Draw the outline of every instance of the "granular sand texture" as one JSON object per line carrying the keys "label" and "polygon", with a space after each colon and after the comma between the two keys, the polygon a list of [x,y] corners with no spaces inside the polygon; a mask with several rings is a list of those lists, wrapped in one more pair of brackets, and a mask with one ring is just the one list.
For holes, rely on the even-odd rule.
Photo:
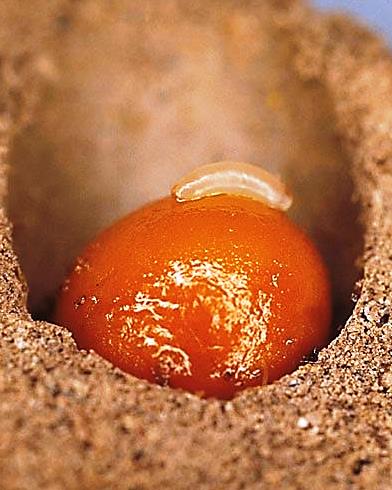
{"label": "granular sand texture", "polygon": [[[7,150],[20,126],[34,119],[34,107],[39,96],[36,66],[54,29],[62,30],[65,42],[82,9],[101,14],[101,26],[105,25],[105,10],[101,1],[73,2],[33,2],[6,0],[2,6],[6,14],[0,29],[0,143],[2,208],[1,213],[0,294],[0,489],[196,489],[369,489],[388,490],[391,485],[392,419],[391,314],[392,252],[392,64],[390,55],[375,37],[346,18],[322,16],[293,1],[243,2],[190,2],[134,2],[132,14],[158,15],[168,5],[176,11],[175,22],[187,18],[197,23],[223,9],[243,9],[249,13],[268,12],[283,36],[290,36],[295,47],[294,67],[306,84],[321,83],[331,100],[338,133],[347,152],[364,228],[363,279],[355,288],[355,309],[336,339],[318,355],[318,359],[272,385],[244,392],[229,402],[202,400],[189,394],[153,386],[120,372],[94,353],[78,352],[70,334],[61,327],[31,320],[26,307],[26,287],[12,246],[11,228],[4,208],[8,162]],[[120,16],[125,1],[117,0],[110,6]],[[120,24],[126,26],[129,17],[123,15]],[[38,71],[51,71],[41,63]]]}

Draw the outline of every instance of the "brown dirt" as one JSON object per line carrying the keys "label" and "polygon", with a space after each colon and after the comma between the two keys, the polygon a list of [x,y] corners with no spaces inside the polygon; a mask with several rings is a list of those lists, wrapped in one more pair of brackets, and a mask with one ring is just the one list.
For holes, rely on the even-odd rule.
{"label": "brown dirt", "polygon": [[[330,99],[339,134],[349,157],[350,169],[364,225],[363,280],[357,285],[355,309],[338,337],[320,353],[317,362],[304,366],[272,385],[242,393],[230,402],[206,401],[191,395],[150,385],[120,372],[95,354],[78,351],[69,333],[61,327],[31,320],[26,307],[26,288],[12,247],[11,230],[4,208],[0,216],[0,298],[0,487],[6,489],[109,489],[195,488],[374,489],[391,489],[392,417],[391,315],[392,253],[392,61],[384,46],[364,29],[346,18],[325,16],[306,9],[300,2],[271,0],[262,4],[255,2],[237,2],[248,12],[270,14],[277,29],[294,39],[296,70],[305,83],[321,83]],[[4,204],[6,193],[7,149],[21,126],[34,119],[33,108],[39,95],[39,74],[51,77],[51,68],[39,57],[55,28],[67,31],[72,20],[103,5],[101,1],[47,3],[5,0],[6,17],[0,29],[0,125],[1,195]],[[185,2],[172,2],[134,3],[133,16],[141,12],[154,16],[159,6],[161,16],[174,14],[165,10],[165,5],[175,9],[176,17],[201,23],[213,12],[221,11],[222,2]],[[121,15],[123,2],[118,0],[110,4],[114,15]],[[234,8],[230,1],[225,8]]]}

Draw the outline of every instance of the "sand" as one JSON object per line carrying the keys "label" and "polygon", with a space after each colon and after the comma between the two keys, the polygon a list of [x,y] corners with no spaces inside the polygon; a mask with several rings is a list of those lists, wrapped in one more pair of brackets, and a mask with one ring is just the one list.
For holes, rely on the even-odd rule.
{"label": "sand", "polygon": [[[336,126],[349,158],[355,194],[361,206],[364,246],[361,261],[364,272],[353,293],[353,311],[339,335],[315,360],[270,386],[243,392],[230,402],[200,399],[192,395],[151,385],[124,374],[93,353],[79,352],[66,329],[43,322],[32,322],[26,306],[26,286],[12,246],[11,227],[4,208],[7,191],[7,148],[21,125],[34,118],[35,80],[31,53],[40,51],[54,18],[63,28],[70,21],[67,12],[76,9],[74,2],[54,2],[43,14],[41,2],[5,2],[7,19],[0,31],[0,142],[2,207],[0,230],[1,247],[0,258],[0,489],[182,489],[189,488],[212,489],[390,489],[392,466],[392,330],[391,325],[392,241],[392,65],[390,55],[381,42],[363,28],[343,17],[328,17],[306,9],[299,1],[266,2],[277,23],[295,39],[297,50],[293,61],[300,76],[310,83],[317,81],[322,83],[330,98],[336,118]],[[196,3],[185,15],[203,16],[204,2]],[[242,2],[250,12],[258,7],[256,2]],[[28,22],[15,12],[24,7]]]}

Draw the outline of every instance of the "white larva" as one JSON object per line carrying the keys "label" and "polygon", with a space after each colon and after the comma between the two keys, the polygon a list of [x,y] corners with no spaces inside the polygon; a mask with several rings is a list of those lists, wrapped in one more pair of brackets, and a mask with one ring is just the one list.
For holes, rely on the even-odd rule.
{"label": "white larva", "polygon": [[246,163],[238,162],[225,161],[206,165],[197,168],[178,181],[173,187],[171,191],[176,200],[180,202],[197,200],[208,197],[224,194],[246,197],[261,201],[270,207],[285,211],[292,205],[292,196],[278,177],[268,172],[261,167]]}

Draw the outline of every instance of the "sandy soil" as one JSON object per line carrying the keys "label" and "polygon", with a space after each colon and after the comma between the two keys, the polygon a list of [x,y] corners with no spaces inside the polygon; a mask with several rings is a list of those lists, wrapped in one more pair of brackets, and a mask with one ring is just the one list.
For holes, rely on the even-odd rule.
{"label": "sandy soil", "polygon": [[[109,11],[104,0],[36,2],[5,0],[5,15],[0,27],[0,189],[3,205],[0,217],[0,480],[2,489],[118,489],[187,488],[383,489],[391,489],[392,415],[391,319],[392,249],[392,62],[384,46],[364,29],[344,18],[320,16],[294,1],[240,2],[191,2],[112,2]],[[269,84],[283,86],[285,97],[304,96],[295,104],[281,102],[278,96],[260,99],[260,106],[282,131],[286,147],[297,143],[301,148],[290,153],[293,163],[308,151],[311,156],[300,169],[318,176],[310,164],[315,157],[327,175],[328,162],[348,184],[344,189],[343,206],[336,206],[336,195],[331,194],[324,204],[335,211],[322,232],[338,222],[337,237],[352,237],[343,244],[364,243],[360,262],[365,272],[353,291],[354,309],[338,337],[311,362],[271,386],[250,390],[225,403],[151,385],[124,374],[93,353],[79,352],[66,329],[43,322],[33,322],[27,310],[27,289],[11,242],[11,229],[5,210],[6,201],[14,219],[27,216],[19,252],[38,302],[53,291],[70,257],[63,251],[58,258],[46,240],[61,236],[54,222],[56,203],[66,214],[67,234],[74,233],[71,256],[84,240],[125,208],[160,194],[153,167],[126,167],[144,193],[116,200],[116,196],[128,195],[119,178],[106,197],[107,203],[87,231],[88,206],[82,202],[81,219],[72,221],[76,207],[63,208],[73,182],[96,182],[87,189],[88,205],[96,206],[115,150],[124,149],[118,164],[125,162],[130,140],[139,158],[154,161],[160,157],[157,148],[166,139],[172,146],[163,158],[178,155],[185,129],[170,112],[159,112],[151,125],[144,120],[154,112],[143,107],[120,121],[124,132],[114,131],[115,148],[102,119],[110,106],[118,119],[124,96],[148,104],[154,94],[155,74],[145,96],[136,76],[131,88],[125,87],[119,67],[135,66],[148,82],[150,70],[174,61],[164,57],[166,50],[190,51],[193,57],[207,48],[200,40],[215,48],[213,60],[182,66],[183,80],[195,82],[191,107],[199,109],[187,123],[204,127],[191,140],[191,159],[184,148],[179,156],[186,166],[220,153],[235,152],[260,160],[264,154],[291,179],[300,195],[300,183],[308,180],[307,202],[319,192],[311,178],[295,183],[294,163],[286,166],[287,153],[281,151],[276,138],[261,138],[266,142],[261,150],[251,138],[272,130],[270,125],[245,130],[236,114],[250,111],[250,121],[256,123],[255,96],[258,79],[264,91]],[[288,61],[297,81],[294,89],[284,78],[284,70],[272,69],[279,79],[273,83],[256,69],[260,49],[274,48],[271,38],[280,48],[278,59]],[[147,67],[136,64],[142,42],[109,59],[109,50],[100,60],[100,52],[109,44],[114,53],[124,39],[146,39],[145,57],[164,56]],[[362,233],[347,227],[357,211],[350,208],[349,221],[335,222],[347,204],[351,185],[361,209]],[[103,63],[105,77],[97,82],[105,103],[78,104],[78,97],[87,102],[97,63]],[[62,163],[68,184],[59,202],[49,169]],[[335,277],[336,286],[352,273],[342,292],[353,284],[353,252],[340,264],[342,274]],[[216,87],[224,72],[219,59],[222,38],[230,68],[221,94]],[[321,213],[304,213],[305,205],[298,209],[298,220],[314,231]],[[83,141],[86,160],[99,155],[98,171],[77,166]],[[197,43],[183,45],[169,33],[182,31]],[[225,106],[221,122],[211,119],[207,108]],[[76,92],[73,75],[80,70],[83,84]],[[143,36],[144,28],[154,25],[157,38]],[[56,119],[59,109],[52,112],[50,101],[62,107],[64,117]],[[28,178],[24,180],[12,175],[16,164]],[[285,109],[280,116],[269,108],[281,103]],[[340,255],[338,241],[325,254]],[[268,31],[263,48],[253,43]],[[245,89],[235,102],[230,96],[244,85]],[[11,165],[11,196],[7,191],[7,174]],[[166,87],[172,82],[169,68],[164,74]],[[302,127],[297,113],[303,108],[306,116]],[[90,51],[79,50],[84,35]],[[336,150],[338,134],[345,150]],[[178,130],[172,138],[167,133],[169,126]],[[35,166],[40,157],[51,164]],[[168,179],[185,169],[175,167]],[[49,90],[61,80],[61,91]],[[320,107],[320,116],[314,117],[314,107]],[[144,136],[151,150],[145,154]],[[51,143],[52,153],[42,153]],[[109,95],[112,79],[116,89]],[[208,84],[202,73],[210,73]],[[237,140],[227,137],[229,129]],[[248,46],[245,54],[237,47]],[[34,192],[44,189],[42,198]],[[120,61],[126,52],[127,63]]]}

